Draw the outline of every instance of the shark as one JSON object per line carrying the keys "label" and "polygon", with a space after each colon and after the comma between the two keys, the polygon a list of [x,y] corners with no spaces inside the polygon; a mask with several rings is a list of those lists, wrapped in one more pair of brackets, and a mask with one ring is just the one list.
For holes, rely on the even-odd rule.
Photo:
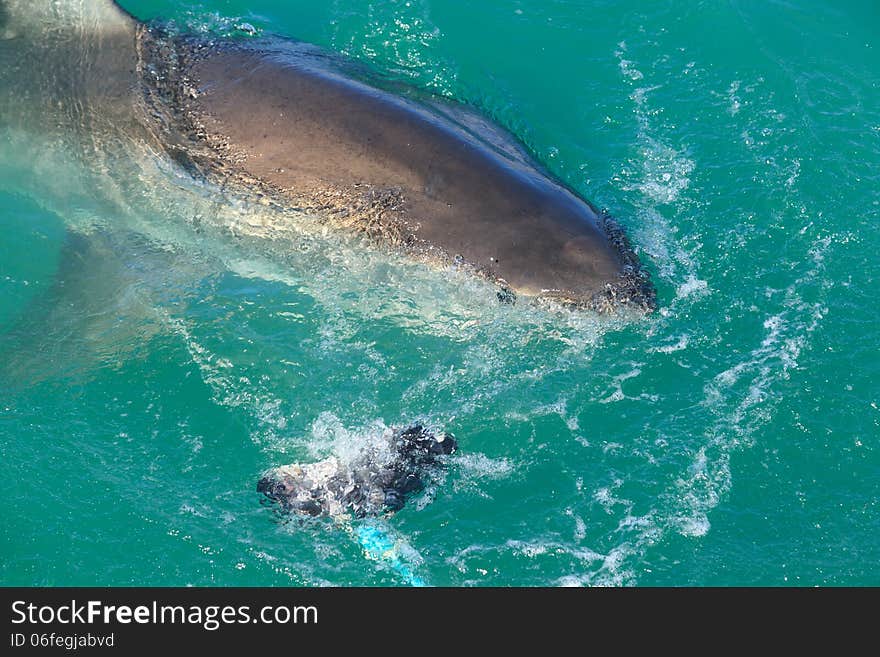
{"label": "shark", "polygon": [[[568,306],[605,312],[621,308],[649,311],[657,304],[651,280],[619,224],[543,170],[510,136],[489,121],[462,121],[467,114],[376,86],[352,74],[314,46],[273,37],[239,40],[188,36],[138,21],[112,1],[1,0],[0,9],[0,126],[6,151],[33,164],[29,192],[62,200],[64,214],[82,217],[98,203],[102,217],[121,209],[135,216],[144,206],[144,180],[152,183],[152,204],[157,204],[156,177],[145,171],[160,158],[173,177],[191,177],[247,204],[291,210],[313,217],[312,230],[362,236],[367,245],[437,269],[453,267],[495,284],[498,300],[552,299]],[[258,236],[290,230],[289,213],[281,212],[257,222],[239,222],[238,231]],[[76,161],[60,179],[41,174],[57,168],[59,157]],[[28,178],[7,174],[9,182]]]}

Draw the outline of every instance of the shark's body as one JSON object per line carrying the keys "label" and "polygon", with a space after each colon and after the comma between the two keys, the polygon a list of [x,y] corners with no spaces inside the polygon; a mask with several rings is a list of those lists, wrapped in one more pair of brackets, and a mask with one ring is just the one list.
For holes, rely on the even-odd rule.
{"label": "shark's body", "polygon": [[[500,147],[431,108],[343,75],[311,50],[268,40],[242,44],[205,43],[164,35],[141,24],[109,0],[79,2],[39,0],[0,0],[0,129],[43,135],[44,155],[53,147],[48,134],[63,142],[69,134],[87,135],[95,150],[81,153],[83,158],[105,159],[97,164],[111,168],[118,163],[106,154],[134,150],[168,154],[191,174],[272,203],[300,208],[322,217],[319,225],[364,232],[377,242],[429,263],[451,263],[503,285],[502,299],[511,299],[513,292],[532,297],[552,297],[571,304],[603,310],[623,305],[649,310],[654,304],[653,290],[622,232],[591,206],[519,154]],[[127,203],[127,189],[118,189],[116,203]]]}

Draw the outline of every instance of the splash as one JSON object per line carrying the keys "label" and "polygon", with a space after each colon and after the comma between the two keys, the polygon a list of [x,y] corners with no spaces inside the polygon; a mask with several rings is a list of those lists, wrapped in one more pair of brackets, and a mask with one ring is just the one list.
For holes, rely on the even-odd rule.
{"label": "splash", "polygon": [[622,41],[615,52],[625,81],[633,90],[629,97],[633,104],[633,113],[637,127],[636,142],[638,152],[625,163],[614,179],[624,191],[635,192],[634,202],[636,219],[635,240],[658,265],[661,277],[669,283],[679,285],[674,303],[686,298],[692,290],[677,283],[683,279],[694,282],[689,285],[707,288],[707,283],[699,277],[699,267],[694,248],[686,246],[678,236],[672,220],[689,211],[691,204],[683,202],[682,195],[689,189],[696,162],[688,156],[686,147],[673,145],[664,136],[664,129],[655,122],[660,111],[651,105],[651,94],[663,88],[661,84],[644,84],[645,77],[632,60],[626,59],[627,45]]}
{"label": "splash", "polygon": [[351,57],[373,61],[399,75],[405,76],[424,88],[443,96],[452,97],[456,78],[455,68],[437,53],[437,45],[444,35],[431,19],[429,4],[421,0],[409,0],[405,2],[392,2],[393,8],[389,13],[387,3],[372,3],[367,6],[365,18],[359,10],[354,12],[346,6],[337,5],[333,42],[334,48]]}

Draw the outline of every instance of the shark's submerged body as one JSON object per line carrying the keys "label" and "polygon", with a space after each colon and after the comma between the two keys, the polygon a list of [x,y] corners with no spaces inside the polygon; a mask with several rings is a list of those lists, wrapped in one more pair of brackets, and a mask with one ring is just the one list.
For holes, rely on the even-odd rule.
{"label": "shark's submerged body", "polygon": [[43,0],[0,0],[0,126],[66,139],[72,133],[89,135],[95,151],[81,154],[99,166],[114,167],[108,146],[167,154],[188,174],[266,203],[296,208],[319,217],[318,226],[366,234],[381,248],[389,247],[428,264],[453,265],[498,283],[503,301],[518,295],[553,298],[567,304],[604,311],[623,306],[646,310],[654,306],[653,288],[618,226],[541,170],[517,149],[506,147],[498,129],[470,130],[446,113],[345,76],[314,48],[271,39],[224,43],[173,36],[141,24],[109,0],[80,3]]}

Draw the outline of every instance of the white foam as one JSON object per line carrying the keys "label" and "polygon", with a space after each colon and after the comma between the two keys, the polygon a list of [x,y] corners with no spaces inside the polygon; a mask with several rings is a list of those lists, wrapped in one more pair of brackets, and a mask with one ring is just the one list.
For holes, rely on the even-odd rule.
{"label": "white foam", "polygon": [[607,514],[614,514],[616,505],[622,505],[628,512],[632,507],[632,503],[629,499],[619,498],[614,495],[613,491],[621,487],[624,481],[617,477],[610,486],[606,486],[597,488],[593,495],[593,499],[601,505]]}
{"label": "white foam", "polygon": [[[708,291],[708,284],[698,275],[699,268],[695,254],[700,244],[686,247],[666,215],[670,214],[679,215],[691,205],[683,202],[691,184],[691,178],[696,168],[696,161],[688,155],[686,146],[672,144],[661,126],[655,124],[659,110],[651,106],[652,93],[663,87],[659,84],[642,84],[642,80],[651,76],[631,74],[638,70],[630,59],[623,59],[628,49],[625,42],[621,42],[616,53],[625,83],[635,87],[630,95],[637,127],[637,151],[622,167],[615,180],[623,190],[637,193],[632,199],[638,222],[633,230],[634,240],[652,259],[658,268],[660,276],[678,288],[675,302],[687,301],[691,303],[700,297],[690,293]],[[703,282],[700,289],[690,282]]]}
{"label": "white foam", "polygon": [[531,559],[545,555],[564,555],[573,557],[579,561],[587,564],[606,559],[606,557],[590,549],[575,547],[555,541],[536,541],[508,540],[504,545],[515,553]]}
{"label": "white foam", "polygon": [[742,81],[734,80],[730,85],[727,92],[729,103],[728,113],[732,116],[736,115],[739,111],[741,107],[741,101],[737,95]]}
{"label": "white foam", "polygon": [[[265,430],[283,431],[287,425],[288,417],[281,411],[282,401],[260,386],[238,375],[234,366],[229,359],[217,356],[204,346],[194,337],[186,320],[174,316],[167,311],[162,311],[165,322],[182,340],[192,360],[198,368],[203,381],[212,391],[214,400],[221,405],[231,407],[243,407],[251,411],[260,422]],[[265,434],[259,431],[252,435],[255,442],[261,442],[268,436],[275,433]]]}
{"label": "white foam", "polygon": [[182,21],[169,20],[165,22],[166,29],[188,33],[193,33],[208,37],[221,38],[225,37],[258,36],[262,34],[262,29],[239,17],[224,16],[216,12],[205,12],[187,11]]}
{"label": "white foam", "polygon": [[605,404],[627,400],[645,400],[656,401],[658,397],[654,394],[642,392],[635,396],[626,395],[623,390],[623,383],[628,380],[637,378],[643,371],[637,366],[626,371],[616,375],[612,378],[611,383],[612,391],[603,398],[599,399],[599,403]]}
{"label": "white foam", "polygon": [[676,297],[679,299],[685,299],[689,297],[697,297],[704,296],[708,291],[708,285],[706,281],[695,277],[693,275],[689,275],[686,280],[677,287],[676,292]]}
{"label": "white foam", "polygon": [[461,472],[465,479],[495,480],[507,478],[514,470],[514,465],[509,458],[501,457],[489,457],[481,453],[469,453],[460,455],[455,460],[456,466]]}
{"label": "white foam", "polygon": [[[556,579],[558,585],[617,585],[637,583],[642,570],[639,565],[647,551],[673,533],[697,540],[711,532],[711,513],[729,493],[732,483],[731,458],[736,451],[750,446],[774,417],[779,400],[777,390],[798,366],[812,333],[828,311],[819,302],[805,301],[803,290],[821,280],[830,240],[825,235],[804,248],[806,271],[782,289],[769,290],[760,332],[744,355],[727,361],[705,383],[699,407],[709,417],[702,436],[697,440],[686,470],[672,480],[651,508],[637,512],[626,499],[619,505],[613,486],[605,485],[594,489],[593,498],[611,517],[621,517],[615,533],[619,538],[600,563]],[[626,189],[637,193],[636,207],[643,224],[634,240],[655,258],[662,278],[674,285],[675,299],[646,330],[647,339],[660,338],[662,343],[647,349],[654,353],[681,353],[702,335],[681,332],[676,321],[685,309],[713,292],[694,255],[700,244],[685,245],[667,216],[687,217],[686,210],[698,204],[689,198],[696,162],[682,162],[676,169],[675,158],[690,160],[686,150],[663,139],[661,126],[654,125],[657,108],[650,107],[652,86],[633,81],[626,72],[633,69],[631,52],[621,70],[626,85],[641,84],[631,95],[638,125],[640,153],[625,164],[618,179]],[[782,190],[796,195],[801,162],[799,157],[788,158],[788,163],[769,155],[760,158]],[[749,124],[744,133],[757,153],[786,128],[778,113],[763,112],[760,117],[774,123],[772,127]],[[743,121],[745,104],[739,100],[740,93],[752,93],[752,87],[735,83],[728,90],[728,113]],[[612,389],[600,401],[618,401],[626,398],[618,380],[612,380]],[[809,211],[794,197],[788,205],[809,228]],[[676,437],[667,435],[653,442],[658,449],[665,449]],[[610,439],[604,446],[619,445],[608,454],[618,454],[626,447]],[[742,236],[733,246],[747,247],[748,236]],[[670,160],[668,165],[654,166],[656,157]],[[645,83],[652,75],[643,68]],[[617,57],[628,50],[623,43]],[[677,174],[689,180],[673,180]]]}
{"label": "white foam", "polygon": [[652,347],[648,350],[654,353],[658,353],[669,354],[687,349],[690,339],[687,334],[683,334],[678,337],[676,342],[670,344],[666,344],[656,347]]}
{"label": "white foam", "polygon": [[410,0],[397,6],[394,19],[388,20],[383,13],[372,6],[367,6],[364,13],[358,12],[342,15],[334,23],[333,45],[337,50],[351,57],[377,61],[440,95],[451,96],[456,78],[456,72],[452,65],[437,53],[437,43],[443,38],[443,34],[431,17],[430,4],[423,0]]}
{"label": "white foam", "polygon": [[575,523],[573,534],[574,541],[579,542],[583,540],[586,536],[587,530],[586,523],[582,517],[575,513],[570,507],[565,509],[565,514],[573,518]]}
{"label": "white foam", "polygon": [[377,459],[388,460],[392,457],[389,439],[393,434],[393,429],[380,419],[375,419],[363,425],[350,429],[331,411],[323,411],[312,423],[309,436],[305,446],[312,458],[316,460],[332,454],[345,464],[354,463],[363,457],[366,452],[373,453]]}
{"label": "white foam", "polygon": [[630,60],[619,58],[619,67],[623,76],[632,81],[640,80],[644,78],[642,72],[638,70]]}

